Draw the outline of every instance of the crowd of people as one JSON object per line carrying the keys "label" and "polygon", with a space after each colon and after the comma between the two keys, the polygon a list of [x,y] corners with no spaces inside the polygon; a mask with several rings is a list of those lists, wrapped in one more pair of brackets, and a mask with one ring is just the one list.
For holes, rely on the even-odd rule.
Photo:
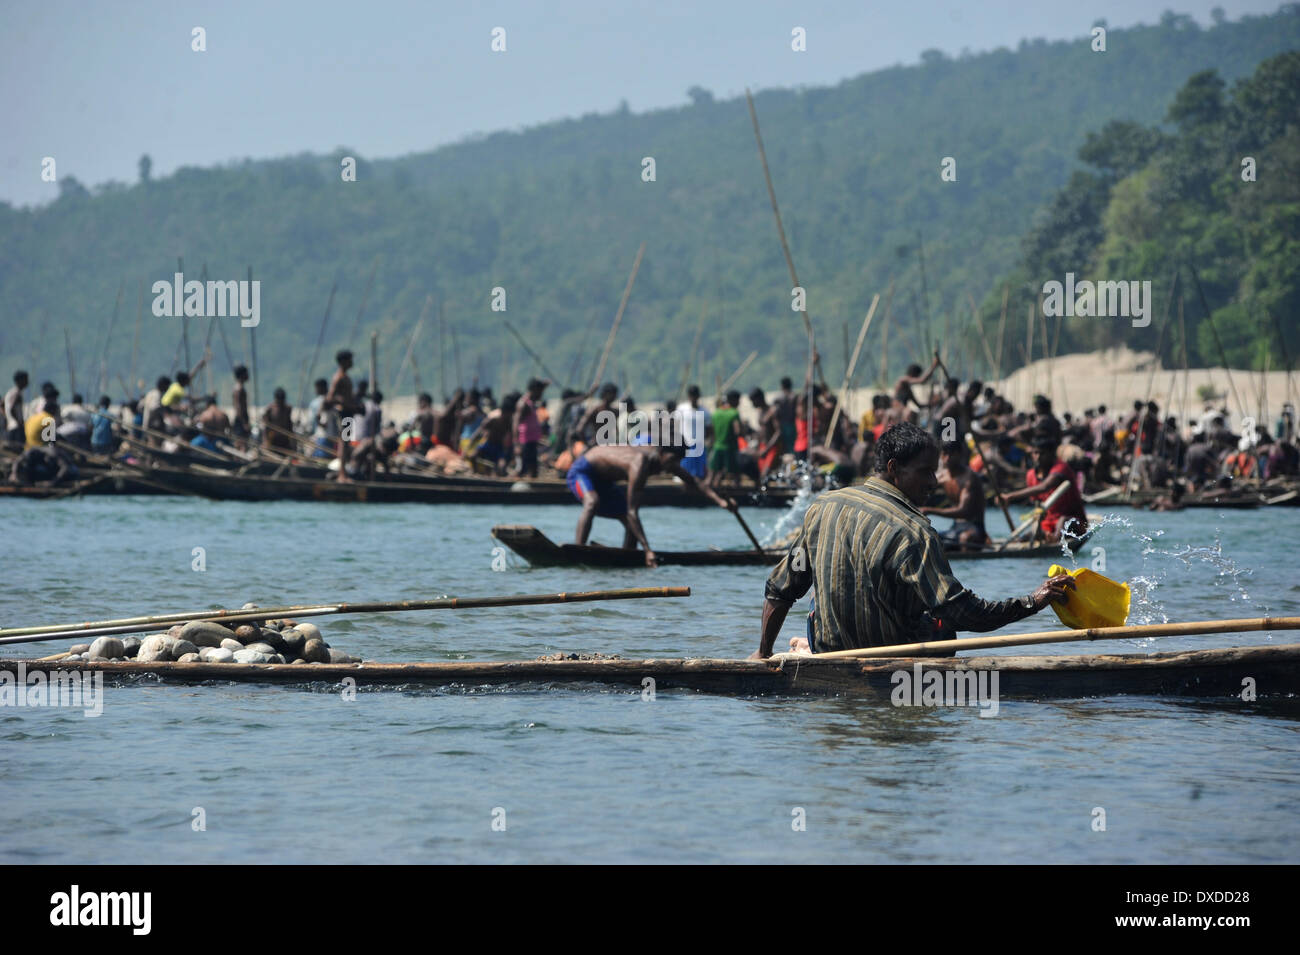
{"label": "crowd of people", "polygon": [[565,476],[590,449],[600,445],[681,444],[681,469],[704,487],[726,490],[785,478],[801,469],[833,486],[852,484],[873,472],[875,446],[887,429],[904,421],[925,428],[940,445],[944,506],[926,506],[932,514],[954,519],[950,543],[978,546],[985,540],[982,505],[990,485],[1009,499],[1043,499],[1065,481],[1073,485],[1059,518],[1082,517],[1081,494],[1120,484],[1169,493],[1162,506],[1176,507],[1185,493],[1242,480],[1300,475],[1294,408],[1286,403],[1272,430],[1247,417],[1235,433],[1227,409],[1208,402],[1198,420],[1185,427],[1151,401],[1135,401],[1130,412],[1116,413],[1103,406],[1057,416],[1048,397],[1036,395],[1030,409],[1016,409],[1009,399],[977,380],[964,383],[949,375],[937,352],[927,370],[915,363],[855,419],[844,413],[834,390],[823,380],[819,355],[799,389],[787,376],[776,390],[726,391],[706,407],[699,386],[687,387],[684,398],[645,410],[611,383],[582,392],[564,388],[557,402],[546,400],[551,381],[535,378],[497,400],[490,387],[457,388],[442,404],[422,392],[413,413],[400,425],[385,414],[383,394],[363,377],[353,381],[353,354],[339,350],[332,378],[315,380],[311,402],[296,410],[280,387],[255,421],[250,410],[247,367],[233,367],[229,405],[193,391],[208,354],[193,368],[160,377],[145,395],[114,405],[106,394],[90,405],[77,393],[64,405],[57,387],[47,380],[30,399],[27,372],[17,371],[4,400],[6,440],[23,451],[11,469],[11,480],[27,483],[67,481],[77,466],[60,448],[75,448],[98,455],[180,452],[188,445],[197,454],[319,459],[342,481],[370,478],[401,465],[527,479],[551,473]]}

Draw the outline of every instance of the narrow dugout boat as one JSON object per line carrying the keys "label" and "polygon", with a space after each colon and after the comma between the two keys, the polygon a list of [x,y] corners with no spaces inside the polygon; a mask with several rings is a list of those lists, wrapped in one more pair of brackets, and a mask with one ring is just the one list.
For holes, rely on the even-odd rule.
{"label": "narrow dugout boat", "polygon": [[[534,566],[585,566],[601,568],[621,568],[644,567],[644,551],[596,545],[558,544],[532,525],[495,525],[490,531],[494,538]],[[786,553],[786,547],[771,547],[760,552],[755,549],[679,551],[654,550],[660,566],[697,566],[704,565],[731,566],[774,566]],[[1060,544],[1012,542],[999,550],[1001,541],[995,541],[983,550],[949,550],[946,555],[952,560],[1010,557],[1061,557]],[[1071,550],[1077,550],[1088,537],[1071,542]]]}
{"label": "narrow dugout boat", "polygon": [[687,690],[728,695],[859,696],[886,703],[900,681],[894,674],[937,671],[947,680],[987,671],[986,687],[996,671],[998,699],[1057,699],[1130,695],[1232,699],[1244,704],[1243,687],[1249,685],[1257,699],[1282,699],[1300,694],[1300,643],[1155,653],[834,659],[812,656],[766,661],[723,659],[627,659],[277,665],[265,664],[82,661],[70,663],[0,658],[0,673],[21,674],[41,670],[53,684],[57,672],[103,672],[108,681],[123,682],[143,676],[180,684],[262,683],[292,685],[337,684],[349,677],[359,686],[427,687],[460,690],[481,687],[547,688],[613,685],[642,690],[653,683],[655,690]]}

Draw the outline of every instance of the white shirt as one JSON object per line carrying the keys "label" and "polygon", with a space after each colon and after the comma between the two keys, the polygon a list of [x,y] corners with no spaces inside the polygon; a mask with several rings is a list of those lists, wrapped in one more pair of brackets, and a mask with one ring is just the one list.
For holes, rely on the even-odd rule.
{"label": "white shirt", "polygon": [[[5,424],[6,430],[14,430],[23,426],[23,422],[16,419],[10,409],[10,405],[22,393],[16,384],[7,391],[4,398],[4,404]],[[18,413],[21,415],[23,410],[20,402],[18,405]]]}

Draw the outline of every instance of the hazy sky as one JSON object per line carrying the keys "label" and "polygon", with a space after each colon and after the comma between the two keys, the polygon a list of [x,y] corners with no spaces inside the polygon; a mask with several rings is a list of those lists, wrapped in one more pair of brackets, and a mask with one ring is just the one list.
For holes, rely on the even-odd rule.
{"label": "hazy sky", "polygon": [[[637,111],[682,104],[688,87],[699,84],[722,97],[752,88],[828,83],[897,63],[915,63],[923,49],[982,51],[1036,37],[1084,37],[1096,17],[1116,26],[1155,22],[1172,5],[1207,25],[1211,8],[1221,5],[1230,18],[1275,10],[1279,0],[908,0],[775,3],[758,0],[657,0],[625,4],[612,0],[446,3],[424,0],[284,2],[248,0],[196,3],[183,0],[0,0],[0,199],[24,205],[54,197],[57,187],[40,179],[41,157],[54,156],[59,176],[73,175],[88,185],[111,179],[134,182],[138,157],[147,151],[157,177],[179,167],[350,147],[369,159],[425,151],[465,136],[615,108],[623,98]],[[791,29],[806,29],[807,53],[791,52]],[[491,52],[491,30],[506,29],[506,53]],[[207,52],[191,51],[192,28],[205,28]]]}

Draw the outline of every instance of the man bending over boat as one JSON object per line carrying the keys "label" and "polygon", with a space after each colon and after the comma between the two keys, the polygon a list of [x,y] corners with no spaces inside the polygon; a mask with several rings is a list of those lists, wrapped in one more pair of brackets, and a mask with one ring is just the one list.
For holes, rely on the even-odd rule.
{"label": "man bending over boat", "polygon": [[[657,567],[656,556],[649,545],[639,517],[639,506],[646,481],[650,476],[662,473],[675,475],[688,487],[700,493],[721,507],[735,511],[736,503],[721,497],[681,467],[685,448],[681,443],[661,446],[600,445],[590,448],[573,463],[566,476],[567,485],[583,506],[577,525],[576,542],[580,545],[587,544],[594,518],[598,516],[616,520],[623,524],[625,531],[623,548],[634,548],[639,544],[645,551],[645,562],[648,567]],[[627,481],[626,488],[620,486],[619,481]]]}
{"label": "man bending over boat", "polygon": [[812,503],[787,555],[770,574],[766,584],[760,646],[750,659],[768,658],[791,605],[812,589],[814,594],[807,639],[792,638],[791,648],[820,652],[951,639],[960,631],[989,632],[1034,614],[1075,586],[1067,574],[1051,578],[1026,597],[987,602],[962,586],[953,575],[940,537],[919,508],[937,486],[938,448],[930,434],[907,422],[884,431],[876,447],[876,473],[863,484],[825,493]]}

